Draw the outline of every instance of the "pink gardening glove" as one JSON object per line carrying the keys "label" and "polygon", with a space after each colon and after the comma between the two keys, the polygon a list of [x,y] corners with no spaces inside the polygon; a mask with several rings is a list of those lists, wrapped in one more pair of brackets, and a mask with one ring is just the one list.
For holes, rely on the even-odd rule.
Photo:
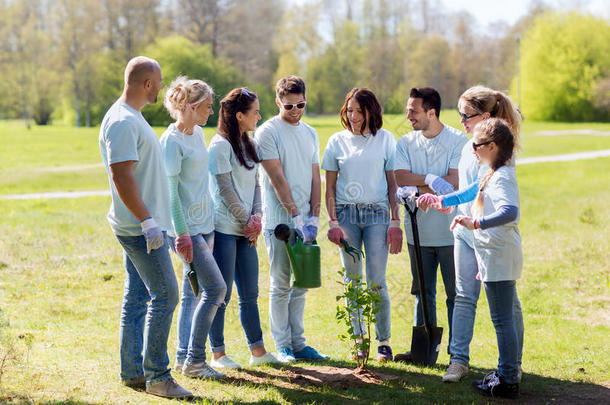
{"label": "pink gardening glove", "polygon": [[402,231],[400,227],[400,220],[392,220],[388,229],[387,234],[387,243],[390,247],[390,254],[397,254],[401,252],[402,248]]}
{"label": "pink gardening glove", "polygon": [[416,202],[417,207],[421,209],[426,212],[433,204],[438,203],[440,202],[440,198],[437,196],[433,194],[429,193],[422,194],[424,195],[419,196]]}
{"label": "pink gardening glove", "polygon": [[338,222],[337,220],[330,220],[329,223],[329,229],[327,233],[327,236],[330,241],[336,244],[340,247],[342,247],[340,240],[341,238],[345,239],[345,235],[341,228],[339,227]]}
{"label": "pink gardening glove", "polygon": [[256,215],[252,215],[249,219],[246,225],[242,229],[244,236],[248,238],[250,241],[249,245],[252,246],[256,245],[256,241],[262,230],[262,224],[260,216]]}
{"label": "pink gardening glove", "polygon": [[187,263],[191,263],[193,260],[193,246],[191,237],[187,234],[178,236],[175,240],[175,246],[176,250],[182,257]]}

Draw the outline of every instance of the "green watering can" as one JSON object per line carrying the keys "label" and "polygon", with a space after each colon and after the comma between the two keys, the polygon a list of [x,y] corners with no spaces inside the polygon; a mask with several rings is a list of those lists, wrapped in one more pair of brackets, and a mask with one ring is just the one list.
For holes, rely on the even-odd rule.
{"label": "green watering can", "polygon": [[289,240],[291,232],[289,227],[285,224],[280,224],[274,229],[274,234],[277,239],[285,242],[285,244],[291,266],[291,287],[308,289],[313,288],[317,288],[321,286],[321,250],[315,239],[313,244],[304,244],[302,239],[296,234],[296,240],[294,244],[289,243]]}

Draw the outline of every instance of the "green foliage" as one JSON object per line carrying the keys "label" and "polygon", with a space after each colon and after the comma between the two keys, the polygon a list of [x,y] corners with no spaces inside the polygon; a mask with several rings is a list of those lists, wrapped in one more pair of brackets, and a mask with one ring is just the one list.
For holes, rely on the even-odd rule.
{"label": "green foliage", "polygon": [[[347,334],[342,333],[337,336],[341,341],[353,341],[352,351],[352,355],[356,358],[358,367],[366,368],[369,357],[371,342],[371,324],[376,323],[375,315],[379,310],[379,304],[381,300],[379,293],[377,292],[379,288],[373,283],[369,286],[364,282],[360,276],[354,275],[347,276],[345,270],[337,272],[343,281],[337,281],[343,288],[343,294],[336,296],[336,301],[340,302],[343,301],[343,306],[337,304],[335,316],[338,322],[344,323],[347,328]],[[358,350],[364,354],[363,359],[357,356]],[[364,322],[365,330],[362,330],[360,320]]]}
{"label": "green foliage", "polygon": [[[537,18],[531,29],[526,32],[521,44],[522,94],[522,110],[527,119],[559,121],[588,121],[597,120],[606,121],[610,119],[610,108],[596,107],[601,82],[608,79],[610,75],[610,23],[606,20],[592,16],[585,16],[575,13],[558,13],[548,12]],[[516,91],[517,82],[513,81],[513,95]]]}
{"label": "green foliage", "polygon": [[[181,36],[173,35],[156,41],[145,49],[144,54],[157,60],[162,67],[163,81],[166,88],[178,75],[186,75],[191,78],[200,79],[211,85],[218,101],[233,88],[240,85],[247,86],[245,80],[235,68],[225,59],[213,56],[209,44],[203,45],[193,42]],[[166,126],[172,121],[164,107],[162,102],[165,92],[161,91],[159,95],[159,99],[156,104],[147,106],[142,112],[151,125]],[[215,105],[215,114],[209,117],[208,125],[216,125],[218,109]]]}

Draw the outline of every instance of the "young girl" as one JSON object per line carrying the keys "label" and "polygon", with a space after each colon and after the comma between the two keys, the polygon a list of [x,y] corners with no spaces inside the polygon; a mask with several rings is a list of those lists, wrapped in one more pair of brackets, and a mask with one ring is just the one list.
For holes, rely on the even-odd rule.
{"label": "young girl", "polygon": [[[226,376],[214,370],[206,362],[205,344],[212,321],[218,308],[223,302],[226,292],[226,285],[212,254],[214,235],[214,224],[212,203],[208,187],[208,154],[201,125],[205,125],[212,112],[212,89],[202,80],[190,80],[183,75],[172,82],[165,96],[164,105],[176,122],[171,124],[161,137],[164,161],[169,184],[170,204],[174,230],[170,233],[175,250],[180,254],[184,262],[184,276],[181,305],[178,317],[178,343],[175,368],[190,377],[222,379]],[[191,288],[187,275],[191,269],[195,271],[201,299],[197,300]]]}
{"label": "young girl", "polygon": [[232,360],[225,352],[224,332],[225,310],[230,300],[233,281],[235,282],[239,300],[239,315],[251,353],[250,365],[256,365],[279,362],[272,354],[267,352],[264,346],[258,306],[258,277],[259,273],[256,241],[262,229],[261,219],[262,213],[261,196],[257,173],[258,159],[253,141],[249,137],[248,133],[256,129],[256,124],[261,119],[257,94],[243,88],[235,88],[221,100],[218,133],[211,139],[209,171],[213,175],[212,184],[215,212],[215,242],[213,253],[228,288],[223,305],[218,309],[209,334],[214,358],[210,364],[217,368],[242,368],[239,364]]}
{"label": "young girl", "polygon": [[519,370],[519,340],[513,304],[517,296],[516,281],[521,275],[523,264],[523,257],[518,226],[519,218],[519,195],[515,167],[511,164],[515,142],[514,137],[507,123],[494,117],[478,123],[474,130],[473,147],[477,159],[481,165],[486,165],[490,168],[480,181],[478,193],[472,208],[472,216],[457,215],[452,222],[451,229],[460,226],[473,231],[475,252],[481,279],[487,295],[492,320],[496,331],[499,353],[499,363],[497,371],[490,373],[482,380],[474,381],[473,386],[477,392],[487,396],[517,398],[519,394],[518,374]]}
{"label": "young girl", "polygon": [[[344,239],[357,248],[363,245],[366,252],[366,279],[369,284],[373,283],[378,287],[381,300],[375,318],[376,337],[378,341],[378,361],[382,362],[394,360],[390,344],[391,329],[390,312],[390,297],[387,289],[386,276],[388,253],[398,254],[402,247],[402,232],[400,226],[399,208],[394,198],[396,187],[394,171],[395,139],[389,131],[382,129],[382,109],[373,92],[365,88],[355,88],[348,93],[340,113],[342,123],[346,130],[335,134],[330,138],[323,157],[322,169],[326,170],[326,207],[330,219],[328,235],[329,240],[341,247],[340,238]],[[362,260],[355,261],[341,249],[341,259],[346,272],[345,277],[348,282],[353,275],[362,276]],[[363,322],[352,313],[353,330],[365,332]],[[357,353],[364,358],[366,353]]]}

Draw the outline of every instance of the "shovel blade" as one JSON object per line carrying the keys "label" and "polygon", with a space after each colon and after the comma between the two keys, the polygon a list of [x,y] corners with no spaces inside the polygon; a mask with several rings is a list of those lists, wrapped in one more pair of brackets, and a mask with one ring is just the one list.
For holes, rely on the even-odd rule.
{"label": "shovel blade", "polygon": [[411,352],[413,363],[428,366],[434,366],[437,360],[440,348],[442,337],[443,327],[430,327],[428,332],[424,326],[413,326],[412,337]]}

